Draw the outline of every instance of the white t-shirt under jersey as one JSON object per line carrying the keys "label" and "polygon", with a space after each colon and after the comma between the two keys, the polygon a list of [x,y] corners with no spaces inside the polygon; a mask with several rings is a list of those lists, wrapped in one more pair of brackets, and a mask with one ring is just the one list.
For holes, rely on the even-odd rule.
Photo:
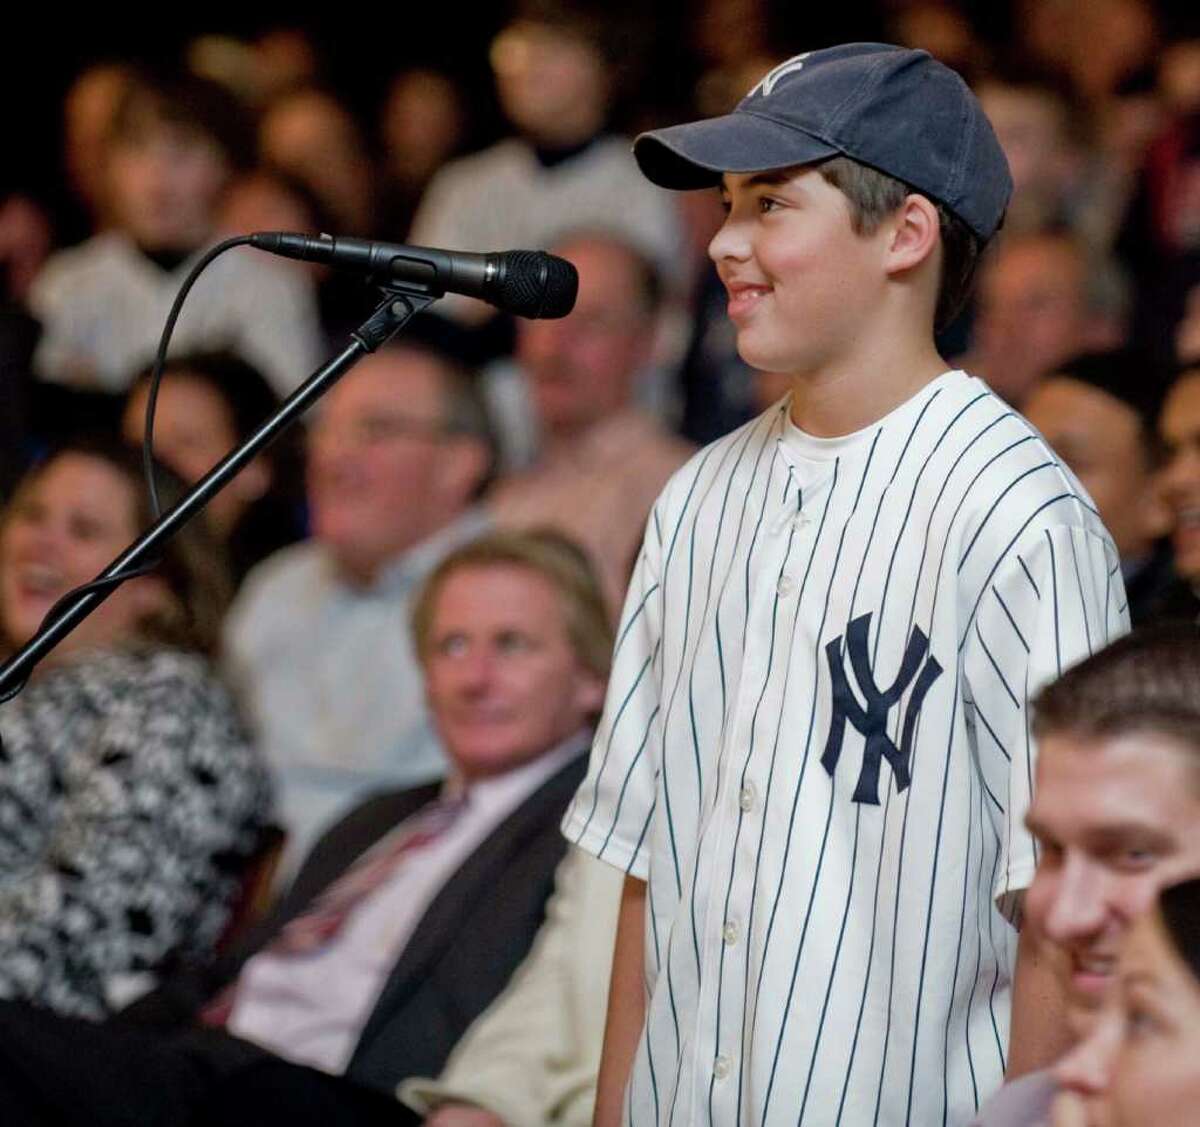
{"label": "white t-shirt under jersey", "polygon": [[649,883],[645,951],[648,1022],[632,1069],[625,1120],[631,1125],[967,1124],[1004,1076],[1016,931],[1006,916],[1033,875],[1036,848],[1023,826],[1035,766],[1025,702],[1040,684],[1128,627],[1117,553],[1083,490],[1031,427],[976,379],[950,371],[879,422],[845,438],[818,441],[793,427],[784,402],[701,452],[673,478],[654,509],[620,627],[607,704],[586,779],[564,821],[569,838]]}

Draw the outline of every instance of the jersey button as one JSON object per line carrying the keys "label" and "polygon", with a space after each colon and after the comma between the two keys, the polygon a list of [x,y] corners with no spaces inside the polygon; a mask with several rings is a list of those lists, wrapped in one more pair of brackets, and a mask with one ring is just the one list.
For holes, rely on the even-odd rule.
{"label": "jersey button", "polygon": [[731,946],[737,943],[740,934],[737,922],[731,920],[726,922],[722,930],[722,936],[725,944]]}
{"label": "jersey button", "polygon": [[790,596],[796,591],[796,582],[791,576],[784,575],[779,577],[777,584],[777,594],[781,597],[785,598]]}
{"label": "jersey button", "polygon": [[752,810],[755,804],[756,794],[752,784],[746,783],[739,792],[738,801],[740,809],[744,812],[748,812]]}
{"label": "jersey button", "polygon": [[713,1074],[716,1079],[721,1080],[727,1078],[730,1072],[731,1065],[729,1059],[725,1056],[721,1055],[716,1057],[713,1068]]}
{"label": "jersey button", "polygon": [[805,514],[801,513],[795,516],[792,523],[794,529],[798,532],[808,528],[812,523],[812,518]]}

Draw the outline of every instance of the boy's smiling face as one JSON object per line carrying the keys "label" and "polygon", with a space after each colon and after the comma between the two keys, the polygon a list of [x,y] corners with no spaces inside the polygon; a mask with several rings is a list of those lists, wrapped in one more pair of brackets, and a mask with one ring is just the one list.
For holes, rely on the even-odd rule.
{"label": "boy's smiling face", "polygon": [[803,375],[829,368],[851,355],[883,298],[887,281],[886,250],[893,236],[891,225],[883,222],[873,235],[857,234],[852,226],[849,202],[840,190],[826,181],[815,166],[801,166],[774,172],[725,175],[721,193],[727,212],[726,220],[710,244],[709,253],[729,294],[728,312],[737,329],[738,351],[748,364],[761,370]]}

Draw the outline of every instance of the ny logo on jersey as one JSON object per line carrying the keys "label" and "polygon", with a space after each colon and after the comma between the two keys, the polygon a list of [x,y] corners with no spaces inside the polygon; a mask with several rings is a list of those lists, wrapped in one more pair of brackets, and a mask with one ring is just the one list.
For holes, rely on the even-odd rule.
{"label": "ny logo on jersey", "polygon": [[779,81],[787,75],[803,69],[804,62],[812,52],[805,52],[788,59],[775,67],[769,72],[751,89],[747,95],[749,97],[756,93],[760,93],[765,97],[770,95]]}
{"label": "ny logo on jersey", "polygon": [[[919,627],[914,626],[896,680],[885,690],[880,689],[871,670],[868,643],[871,613],[851,620],[845,635],[845,650],[866,707],[861,706],[851,687],[844,668],[842,636],[827,643],[825,650],[831,674],[833,710],[831,725],[821,763],[832,778],[840,759],[847,721],[865,737],[862,767],[852,802],[878,805],[881,760],[886,759],[893,770],[898,794],[910,784],[910,758],[917,721],[926,695],[943,668],[929,652],[929,640]],[[899,748],[887,734],[889,713],[912,685],[912,690],[903,715]]]}

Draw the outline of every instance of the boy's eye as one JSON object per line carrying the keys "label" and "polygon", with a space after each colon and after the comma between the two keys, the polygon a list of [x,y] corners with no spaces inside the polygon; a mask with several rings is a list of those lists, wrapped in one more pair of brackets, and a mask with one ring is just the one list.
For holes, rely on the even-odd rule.
{"label": "boy's eye", "polygon": [[777,209],[779,205],[777,200],[765,196],[759,198],[758,205],[760,213],[766,213]]}

